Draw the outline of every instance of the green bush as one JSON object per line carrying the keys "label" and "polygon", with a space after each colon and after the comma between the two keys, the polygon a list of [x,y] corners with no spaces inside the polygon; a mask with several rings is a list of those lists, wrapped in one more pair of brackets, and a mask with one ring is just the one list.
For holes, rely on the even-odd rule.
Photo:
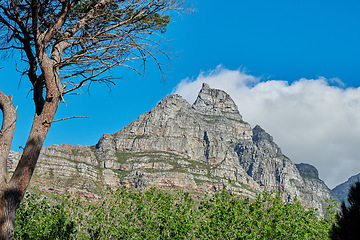
{"label": "green bush", "polygon": [[216,194],[213,198],[208,201],[201,202],[200,209],[206,217],[198,230],[197,238],[204,239],[300,239],[328,239],[328,234],[331,224],[331,218],[319,220],[314,209],[305,209],[300,202],[296,201],[292,203],[284,203],[281,199],[279,194],[273,197],[266,193],[260,195],[253,201],[248,198],[243,199],[229,192],[224,192]]}
{"label": "green bush", "polygon": [[65,210],[65,205],[62,203],[57,203],[51,204],[47,198],[42,198],[36,195],[31,194],[27,194],[23,200],[16,214],[15,229],[15,239],[52,239],[56,240],[65,239],[70,239],[75,232],[75,222],[71,220],[69,211]]}
{"label": "green bush", "polygon": [[186,239],[191,238],[191,231],[194,227],[197,219],[195,201],[186,193],[178,192],[173,195],[163,191],[152,189],[144,192],[140,192],[124,189],[120,189],[112,193],[108,193],[107,196],[96,204],[89,202],[77,200],[69,203],[76,214],[73,216],[79,223],[77,239]]}
{"label": "green bush", "polygon": [[114,192],[108,192],[102,199],[84,199],[69,197],[63,197],[54,204],[49,204],[47,199],[43,199],[30,195],[17,213],[16,239],[156,239],[292,239],[328,239],[329,231],[333,222],[333,214],[323,220],[318,218],[314,209],[306,209],[297,201],[290,203],[283,202],[277,194],[274,198],[267,194],[260,195],[255,199],[244,198],[227,191],[221,192],[209,197],[196,201],[186,192],[176,191],[171,193],[152,188],[146,191],[135,191],[122,188]]}

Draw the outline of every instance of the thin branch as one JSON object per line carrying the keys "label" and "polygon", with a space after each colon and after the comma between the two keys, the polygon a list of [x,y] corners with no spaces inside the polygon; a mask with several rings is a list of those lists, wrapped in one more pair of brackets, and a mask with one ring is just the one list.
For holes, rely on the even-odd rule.
{"label": "thin branch", "polygon": [[7,26],[13,33],[15,37],[21,41],[25,40],[24,39],[21,35],[20,37],[20,32],[13,26],[0,15],[0,22]]}
{"label": "thin branch", "polygon": [[78,1],[78,0],[73,1],[70,5],[70,0],[66,0],[64,1],[60,1],[62,5],[62,8],[58,18],[56,22],[45,31],[41,37],[43,41],[43,45],[44,43],[46,45],[55,34],[58,33],[58,32],[65,22],[68,15],[71,9]]}
{"label": "thin branch", "polygon": [[91,118],[88,116],[71,116],[73,117],[68,117],[55,120],[51,121],[51,123],[57,122],[70,119],[79,118]]}
{"label": "thin branch", "polygon": [[111,68],[119,64],[119,62],[115,63],[107,67],[101,71],[93,75],[82,80],[78,85],[73,88],[63,92],[63,96],[64,95],[77,89],[84,85],[84,83],[85,83],[94,78],[95,78]]}

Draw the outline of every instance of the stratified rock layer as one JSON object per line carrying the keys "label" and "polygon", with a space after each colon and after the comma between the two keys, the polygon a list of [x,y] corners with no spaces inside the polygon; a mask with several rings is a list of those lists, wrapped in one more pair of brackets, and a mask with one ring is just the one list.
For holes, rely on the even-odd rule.
{"label": "stratified rock layer", "polygon": [[[325,206],[325,199],[331,199],[330,191],[317,176],[317,170],[312,167],[300,165],[298,167],[285,156],[274,142],[272,137],[259,126],[252,129],[248,123],[244,122],[235,104],[229,95],[222,90],[212,89],[204,83],[195,102],[192,106],[179,95],[170,95],[157,104],[153,109],[141,115],[134,121],[113,135],[104,134],[95,146],[53,145],[42,150],[32,185],[47,191],[63,192],[71,191],[90,196],[99,194],[103,186],[114,187],[124,186],[138,188],[154,186],[163,187],[178,187],[197,194],[225,189],[252,197],[263,191],[274,192],[280,191],[283,198],[290,201],[296,197],[307,205],[322,210]],[[11,172],[20,154],[13,151],[9,161],[9,165]]]}

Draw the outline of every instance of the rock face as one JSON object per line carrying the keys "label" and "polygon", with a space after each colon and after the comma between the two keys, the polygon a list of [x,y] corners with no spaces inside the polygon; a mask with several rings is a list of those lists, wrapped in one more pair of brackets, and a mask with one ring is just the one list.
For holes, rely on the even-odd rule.
{"label": "rock face", "polygon": [[[252,128],[244,121],[231,97],[222,90],[211,89],[208,84],[204,84],[194,104],[191,105],[178,95],[170,95],[157,104],[153,109],[141,115],[134,121],[113,135],[104,134],[95,146],[54,145],[43,149],[31,185],[47,191],[72,191],[88,195],[98,195],[102,186],[115,187],[124,186],[138,188],[153,186],[166,187],[179,187],[195,194],[204,194],[205,192],[226,189],[252,197],[263,191],[274,192],[280,191],[284,199],[291,201],[296,197],[306,205],[318,208],[321,212],[326,205],[325,200],[332,198],[329,189],[318,177],[317,169],[307,164],[294,165],[274,142],[272,137],[259,126]],[[15,166],[19,153],[13,152],[8,165]]]}
{"label": "rock face", "polygon": [[237,107],[231,98],[226,92],[215,89],[211,89],[208,84],[204,83],[195,102],[192,107],[199,113],[202,114],[216,116],[225,116],[228,118],[237,120],[242,121],[242,117],[239,112]]}
{"label": "rock face", "polygon": [[318,170],[313,166],[309,164],[303,163],[299,163],[301,164],[295,164],[301,175],[305,177],[311,177],[316,179],[320,179],[319,178]]}
{"label": "rock face", "polygon": [[346,205],[350,205],[349,204],[347,200],[349,191],[351,186],[355,184],[355,182],[360,181],[360,173],[351,177],[345,182],[339,185],[332,189],[332,192],[333,194],[339,202],[343,202],[344,201]]}
{"label": "rock face", "polygon": [[[325,183],[319,179],[311,176],[302,174],[305,170],[300,163],[300,169],[284,155],[282,153],[280,148],[273,142],[273,138],[259,126],[255,126],[253,130],[253,136],[251,140],[240,142],[234,147],[239,157],[239,161],[241,165],[247,173],[250,176],[259,184],[262,190],[267,191],[275,191],[280,190],[283,198],[292,201],[295,197],[308,206],[315,207],[319,209],[325,210],[324,207],[327,206],[326,199],[332,199],[331,193]],[[312,170],[316,169],[310,165],[307,166],[312,167]]]}
{"label": "rock face", "polygon": [[[243,121],[235,104],[228,94],[220,90],[210,89],[208,85],[204,84],[196,101],[192,106],[179,95],[169,95],[150,111],[143,114],[137,119],[113,135],[103,135],[96,147],[95,155],[101,156],[106,165],[115,170],[119,169],[128,175],[118,182],[130,186],[145,186],[149,185],[164,186],[173,186],[203,191],[215,189],[229,188],[253,196],[259,188],[258,184],[248,176],[240,164],[234,147],[237,142],[252,139],[252,130],[249,124]],[[119,165],[119,156],[126,153],[129,158],[122,158],[123,163]],[[149,167],[154,165],[159,166],[167,166],[167,170],[162,167]],[[147,157],[139,159],[143,155]],[[142,165],[136,163],[140,161]],[[147,162],[146,167],[143,162]]]}

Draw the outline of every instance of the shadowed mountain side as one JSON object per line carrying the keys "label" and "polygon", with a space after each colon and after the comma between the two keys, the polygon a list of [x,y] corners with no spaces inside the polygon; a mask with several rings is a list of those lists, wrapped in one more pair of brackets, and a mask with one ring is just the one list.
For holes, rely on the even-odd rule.
{"label": "shadowed mountain side", "polygon": [[347,206],[349,205],[348,200],[347,201],[349,191],[351,187],[352,186],[358,181],[360,181],[360,173],[350,177],[347,181],[339,185],[332,189],[332,192],[335,196],[339,202],[340,202],[344,201]]}

